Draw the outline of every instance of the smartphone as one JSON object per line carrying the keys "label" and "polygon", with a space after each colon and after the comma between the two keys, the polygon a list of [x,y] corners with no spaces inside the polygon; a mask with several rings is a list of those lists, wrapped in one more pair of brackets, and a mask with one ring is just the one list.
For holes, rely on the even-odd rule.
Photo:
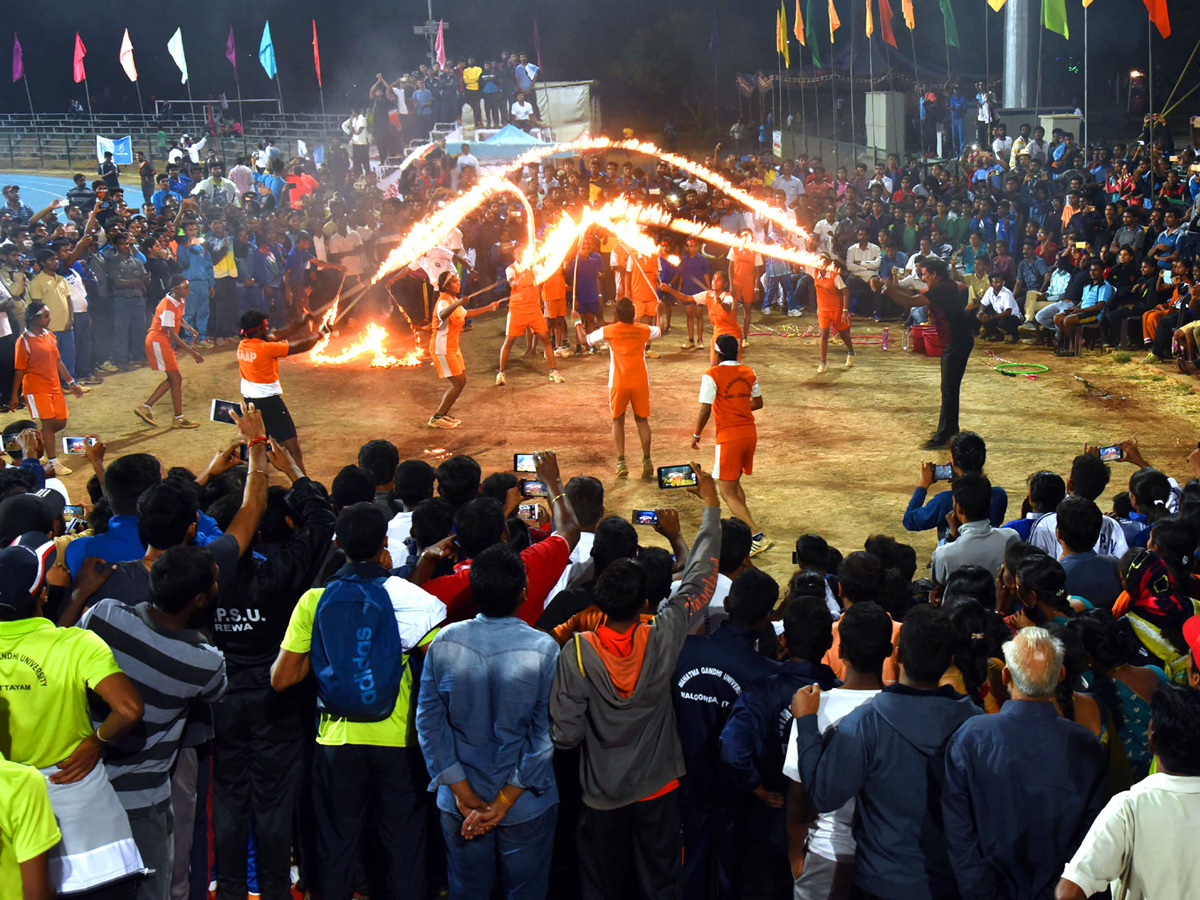
{"label": "smartphone", "polygon": [[535,473],[534,453],[514,453],[513,458],[513,471],[520,473]]}
{"label": "smartphone", "polygon": [[953,477],[953,468],[952,464],[936,464],[934,467],[934,481],[950,481]]}
{"label": "smartphone", "polygon": [[538,517],[538,507],[536,503],[523,503],[518,506],[517,514],[520,519],[527,521],[537,521]]}
{"label": "smartphone", "polygon": [[1113,446],[1103,447],[1099,449],[1099,456],[1101,460],[1106,462],[1119,461],[1123,459],[1125,454],[1123,450],[1120,446],[1114,445]]}
{"label": "smartphone", "polygon": [[212,399],[210,417],[212,421],[231,425],[236,424],[230,412],[238,412],[240,415],[241,406],[239,402],[226,400]]}
{"label": "smartphone", "polygon": [[658,519],[657,514],[654,510],[648,509],[634,509],[632,515],[632,520],[635,525],[643,525],[654,526],[658,524]]}
{"label": "smartphone", "polygon": [[85,518],[86,514],[84,505],[81,504],[77,505],[65,505],[63,511],[64,517],[79,519]]}
{"label": "smartphone", "polygon": [[550,493],[548,487],[542,482],[535,480],[527,480],[520,483],[521,497],[530,498],[550,498]]}
{"label": "smartphone", "polygon": [[7,452],[20,452],[20,448],[16,434],[12,434],[3,436],[3,449]]}
{"label": "smartphone", "polygon": [[689,464],[659,467],[657,473],[658,484],[660,489],[668,489],[683,488],[698,485],[698,477]]}
{"label": "smartphone", "polygon": [[1085,242],[1076,242],[1075,245],[1076,249],[1083,250],[1087,250],[1089,245]]}
{"label": "smartphone", "polygon": [[64,454],[85,454],[87,446],[93,446],[96,442],[96,438],[92,437],[76,437],[64,436],[62,439],[62,446]]}

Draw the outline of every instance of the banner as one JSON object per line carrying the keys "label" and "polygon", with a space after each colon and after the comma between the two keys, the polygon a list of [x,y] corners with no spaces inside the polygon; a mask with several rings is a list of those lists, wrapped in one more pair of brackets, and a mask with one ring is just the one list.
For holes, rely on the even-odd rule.
{"label": "banner", "polygon": [[114,139],[109,139],[96,135],[96,155],[98,163],[103,161],[105,152],[113,152],[113,162],[117,165],[132,165],[134,161],[131,136]]}
{"label": "banner", "polygon": [[269,21],[267,21],[264,26],[259,49],[259,59],[261,64],[269,78],[274,79],[277,73],[275,56],[271,34],[269,28]]}
{"label": "banner", "polygon": [[133,49],[128,29],[125,29],[119,53],[119,61],[125,73],[131,82],[137,82],[138,76],[133,55]]}
{"label": "banner", "polygon": [[181,28],[178,28],[168,42],[167,47],[171,57],[181,72],[181,83],[187,83],[188,79],[188,72],[182,37]]}
{"label": "banner", "polygon": [[86,80],[86,73],[84,61],[87,52],[85,47],[78,32],[77,31],[73,59],[73,73],[74,83],[79,83]]}
{"label": "banner", "polygon": [[14,83],[21,80],[24,76],[23,57],[23,51],[17,35],[14,32],[12,70],[12,79]]}

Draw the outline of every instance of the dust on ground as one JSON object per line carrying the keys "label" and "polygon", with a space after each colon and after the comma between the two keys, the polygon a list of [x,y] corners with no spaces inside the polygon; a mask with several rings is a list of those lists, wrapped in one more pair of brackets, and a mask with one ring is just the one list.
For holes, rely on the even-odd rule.
{"label": "dust on ground", "polygon": [[[791,574],[791,546],[801,533],[817,531],[846,554],[872,533],[890,533],[915,545],[923,565],[936,542],[933,532],[905,534],[900,520],[917,481],[921,459],[948,460],[948,452],[926,453],[918,448],[937,425],[940,375],[938,360],[901,350],[901,328],[892,323],[890,350],[872,342],[860,347],[855,368],[843,369],[839,343],[831,341],[828,374],[816,375],[817,341],[809,337],[753,336],[744,361],[756,370],[764,394],[754,475],[744,479],[751,511],[775,545],[755,562],[782,582]],[[285,398],[297,423],[309,473],[328,484],[368,438],[392,439],[403,457],[437,461],[458,452],[476,457],[486,473],[511,469],[513,452],[557,449],[563,476],[593,474],[605,481],[607,511],[627,516],[634,509],[677,504],[688,535],[699,522],[699,500],[681,491],[664,492],[638,478],[638,446],[631,416],[627,435],[633,478],[617,481],[608,418],[607,353],[559,361],[567,384],[549,383],[544,356],[520,358],[521,343],[514,351],[505,388],[493,385],[503,327],[501,315],[480,316],[462,339],[469,383],[453,411],[464,423],[456,430],[434,430],[425,425],[444,388],[431,366],[376,370],[364,358],[342,366],[318,365],[306,356],[281,362]],[[1185,457],[1196,444],[1197,393],[1153,368],[1100,353],[1060,359],[1039,348],[978,342],[963,382],[961,427],[979,432],[988,441],[988,475],[1009,493],[1009,517],[1018,516],[1027,475],[1045,467],[1064,474],[1085,443],[1106,445],[1136,435],[1146,459],[1181,480],[1187,471]],[[148,369],[110,376],[83,399],[68,398],[72,417],[64,434],[98,433],[107,441],[109,457],[140,450],[199,472],[215,452],[235,439],[234,428],[208,421],[210,399],[240,396],[233,345],[207,352],[203,365],[182,358],[186,415],[204,424],[194,431],[171,431],[169,398],[157,405],[160,428],[146,427],[132,412],[160,379]],[[700,378],[709,363],[707,350],[682,351],[681,321],[656,346],[662,358],[650,361],[654,464],[671,465],[697,458],[707,470],[712,464],[712,424],[697,455],[690,450]],[[1034,380],[993,372],[989,349],[1009,360],[1050,366]],[[67,479],[73,495],[82,497],[87,466],[79,456],[66,458],[76,473]],[[1105,500],[1126,487],[1133,467],[1117,463]],[[392,327],[391,352],[409,350],[413,338]],[[760,320],[777,329],[813,322],[776,315]],[[856,322],[854,335],[878,342],[880,325]],[[666,545],[650,528],[638,528],[647,542]],[[354,336],[342,334],[329,349],[335,353]]]}

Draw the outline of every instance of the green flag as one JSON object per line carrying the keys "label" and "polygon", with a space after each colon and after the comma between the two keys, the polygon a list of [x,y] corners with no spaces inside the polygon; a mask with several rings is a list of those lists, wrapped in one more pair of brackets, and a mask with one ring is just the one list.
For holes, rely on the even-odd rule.
{"label": "green flag", "polygon": [[819,43],[814,28],[815,20],[812,13],[812,0],[807,0],[805,22],[806,44],[807,48],[811,51],[813,64],[816,67],[821,67],[818,47]]}
{"label": "green flag", "polygon": [[[951,0],[940,0],[940,8],[943,14],[944,19],[945,39],[947,45],[955,48],[959,48],[959,43],[957,30],[953,10],[951,4]],[[1060,0],[1060,2],[1065,2],[1065,0]]]}
{"label": "green flag", "polygon": [[1059,34],[1065,39],[1069,38],[1069,33],[1065,0],[1043,0],[1042,7],[1042,24],[1046,29]]}

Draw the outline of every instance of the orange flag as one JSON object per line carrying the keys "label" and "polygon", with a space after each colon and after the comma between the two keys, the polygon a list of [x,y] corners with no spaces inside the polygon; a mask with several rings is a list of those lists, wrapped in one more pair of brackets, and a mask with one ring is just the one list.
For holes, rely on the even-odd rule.
{"label": "orange flag", "polygon": [[866,0],[866,8],[865,31],[867,37],[869,38],[873,35],[874,29],[871,0]]}
{"label": "orange flag", "polygon": [[1171,31],[1167,6],[1167,0],[1144,0],[1151,21],[1157,28],[1162,38],[1169,38]]}
{"label": "orange flag", "polygon": [[882,39],[895,48],[897,48],[896,40],[892,28],[893,13],[888,0],[879,0],[880,14],[880,27]]}
{"label": "orange flag", "polygon": [[838,18],[834,4],[834,0],[828,0],[828,9],[830,24],[830,39],[832,44],[834,40],[834,32],[842,26]]}
{"label": "orange flag", "polygon": [[[1001,11],[1007,0],[986,0],[992,10],[997,12]],[[1089,5],[1092,0],[1083,0],[1083,6],[1085,7]]]}
{"label": "orange flag", "polygon": [[902,10],[904,19],[907,27],[910,31],[915,31],[915,20],[912,0],[902,0]]}
{"label": "orange flag", "polygon": [[806,46],[806,41],[804,31],[804,25],[800,5],[800,0],[796,0],[795,11],[794,35],[802,46]]}
{"label": "orange flag", "polygon": [[778,55],[782,55],[783,51],[783,23],[780,14],[776,13],[776,51]]}

